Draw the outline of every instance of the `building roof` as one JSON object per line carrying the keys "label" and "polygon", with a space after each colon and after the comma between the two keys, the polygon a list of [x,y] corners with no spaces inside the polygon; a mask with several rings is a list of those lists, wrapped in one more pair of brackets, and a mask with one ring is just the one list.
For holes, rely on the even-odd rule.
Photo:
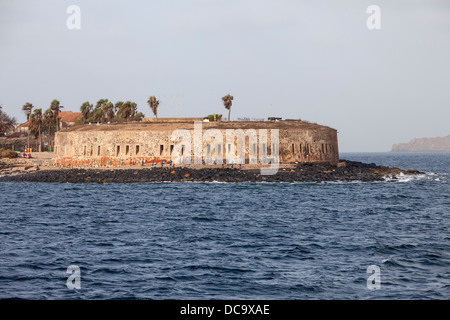
{"label": "building roof", "polygon": [[[298,120],[284,120],[280,121],[239,121],[201,122],[204,129],[241,129],[245,130],[250,129],[279,129],[284,130],[288,129],[293,130],[323,129],[328,130],[337,130],[332,128],[314,123]],[[149,130],[162,131],[172,131],[178,129],[186,129],[190,130],[194,129],[194,122],[164,122],[145,122],[123,123],[110,123],[86,124],[77,126],[73,126],[62,131],[129,131],[145,131]]]}
{"label": "building roof", "polygon": [[67,114],[62,117],[61,120],[63,122],[75,122],[77,118],[82,117],[82,113],[78,112],[72,112],[68,111],[71,112]]}
{"label": "building roof", "polygon": [[62,119],[63,118],[65,118],[63,117],[69,114],[73,112],[71,111],[60,111],[58,115],[58,117]]}
{"label": "building roof", "polygon": [[[58,115],[62,122],[75,122],[75,121],[77,118],[82,116],[83,115],[79,112],[65,111],[60,111]],[[28,121],[20,125],[20,127],[28,127],[30,121]]]}

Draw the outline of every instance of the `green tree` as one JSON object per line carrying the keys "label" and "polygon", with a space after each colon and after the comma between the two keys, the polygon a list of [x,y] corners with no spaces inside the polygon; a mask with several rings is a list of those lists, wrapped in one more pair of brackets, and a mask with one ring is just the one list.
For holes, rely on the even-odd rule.
{"label": "green tree", "polygon": [[117,119],[121,119],[121,115],[120,111],[122,106],[124,102],[123,101],[119,101],[117,102],[116,102],[114,106],[114,110],[116,114],[115,118]]}
{"label": "green tree", "polygon": [[87,101],[85,102],[84,102],[80,108],[80,112],[82,113],[83,119],[84,121],[88,121],[91,117],[93,115],[91,115],[93,107],[94,106]]}
{"label": "green tree", "polygon": [[[22,111],[24,111],[27,117],[27,123],[30,119],[30,115],[31,117],[32,110],[34,107],[31,103],[27,102],[26,104],[22,106]],[[28,129],[28,138],[27,149],[31,148],[30,147],[30,133]]]}
{"label": "green tree", "polygon": [[60,106],[60,102],[58,100],[54,99],[51,103],[50,108],[52,112],[52,120],[54,123],[55,128],[55,132],[59,131],[60,129],[60,124],[59,117],[60,109],[64,108],[62,107],[64,106]]}
{"label": "green tree", "polygon": [[27,117],[27,121],[29,121],[32,110],[34,107],[31,103],[27,102],[26,104],[22,106],[22,111],[24,111]]}
{"label": "green tree", "polygon": [[112,102],[107,102],[107,103],[103,105],[103,110],[104,118],[108,121],[110,121],[114,119],[115,115],[115,108]]}
{"label": "green tree", "polygon": [[232,120],[231,119],[230,117],[231,109],[233,98],[234,97],[229,94],[225,95],[227,96],[222,97],[223,103],[225,107],[228,111],[228,121]]}
{"label": "green tree", "polygon": [[103,116],[104,118],[103,111],[103,110],[98,108],[94,108],[94,110],[92,112],[91,118],[88,120],[97,121],[103,121]]}
{"label": "green tree", "polygon": [[30,117],[29,129],[31,134],[32,133],[35,137],[35,138],[39,138],[39,150],[37,151],[41,152],[42,150],[42,130],[44,125],[44,121],[42,111],[42,109],[35,109],[31,116]]}
{"label": "green tree", "polygon": [[136,116],[137,110],[137,104],[134,102],[130,102],[130,117],[133,118]]}
{"label": "green tree", "polygon": [[93,113],[95,120],[103,122],[107,119],[106,110],[105,106],[109,103],[108,99],[100,99],[97,103],[96,105]]}
{"label": "green tree", "polygon": [[135,116],[134,118],[139,119],[141,119],[145,117],[145,116],[142,112],[138,112]]}
{"label": "green tree", "polygon": [[14,126],[15,123],[16,125],[16,119],[13,117],[11,117],[4,112],[3,113],[2,106],[0,106],[0,134],[3,135]]}
{"label": "green tree", "polygon": [[56,125],[54,119],[54,115],[53,111],[49,108],[43,113],[43,117],[42,121],[43,121],[42,125],[43,125],[42,131],[48,131],[46,132],[50,135],[54,135],[56,129]]}
{"label": "green tree", "polygon": [[118,108],[117,114],[117,118],[122,119],[126,119],[133,118],[136,114],[137,109],[137,105],[135,102],[127,101],[125,102],[120,102],[116,103],[116,108]]}
{"label": "green tree", "polygon": [[117,113],[118,119],[126,119],[127,115],[129,111],[128,110],[128,104],[127,106],[126,102],[121,102],[117,104],[118,109]]}
{"label": "green tree", "polygon": [[147,102],[148,103],[150,108],[157,119],[157,111],[160,101],[155,98],[157,97],[153,96],[150,96]]}

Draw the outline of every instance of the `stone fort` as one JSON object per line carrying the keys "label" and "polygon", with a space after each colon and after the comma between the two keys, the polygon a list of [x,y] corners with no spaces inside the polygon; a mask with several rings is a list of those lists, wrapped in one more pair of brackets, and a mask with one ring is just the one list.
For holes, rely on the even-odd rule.
{"label": "stone fort", "polygon": [[[184,145],[180,148],[176,149],[178,142],[173,140],[172,136],[175,130],[181,130],[195,136],[195,127],[201,125],[202,133],[209,132],[221,133],[220,138],[212,138],[205,134],[200,138],[202,151],[201,155],[203,163],[218,155],[223,158],[225,163],[231,152],[236,159],[237,150],[243,150],[240,158],[243,164],[252,163],[256,155],[277,155],[279,163],[304,162],[337,164],[339,160],[337,133],[335,129],[317,124],[299,120],[245,121],[234,121],[228,122],[216,121],[206,122],[201,118],[145,118],[142,122],[130,123],[94,123],[73,126],[56,133],[55,140],[55,149],[56,163],[60,165],[94,165],[102,166],[130,164],[137,164],[150,161],[168,161],[172,159],[174,150],[185,159],[195,159],[197,155],[193,147],[189,148]],[[231,132],[239,132],[244,133],[244,140],[241,140],[241,148],[237,145],[239,141],[232,136],[231,140],[226,136]],[[272,133],[275,128],[278,133],[276,146],[273,140]]]}

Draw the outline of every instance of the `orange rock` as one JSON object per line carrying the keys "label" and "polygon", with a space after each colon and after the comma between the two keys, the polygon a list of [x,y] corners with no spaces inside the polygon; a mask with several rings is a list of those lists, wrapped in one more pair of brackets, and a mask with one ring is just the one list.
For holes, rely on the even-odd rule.
{"label": "orange rock", "polygon": [[171,171],[171,174],[175,174],[176,172],[175,171]]}

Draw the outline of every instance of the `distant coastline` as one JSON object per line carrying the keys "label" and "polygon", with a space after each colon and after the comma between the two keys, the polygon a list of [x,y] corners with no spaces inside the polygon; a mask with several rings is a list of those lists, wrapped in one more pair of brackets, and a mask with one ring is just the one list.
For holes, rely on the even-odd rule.
{"label": "distant coastline", "polygon": [[391,151],[396,152],[450,152],[450,135],[444,137],[422,138],[416,138],[406,143],[399,143],[393,145]]}

